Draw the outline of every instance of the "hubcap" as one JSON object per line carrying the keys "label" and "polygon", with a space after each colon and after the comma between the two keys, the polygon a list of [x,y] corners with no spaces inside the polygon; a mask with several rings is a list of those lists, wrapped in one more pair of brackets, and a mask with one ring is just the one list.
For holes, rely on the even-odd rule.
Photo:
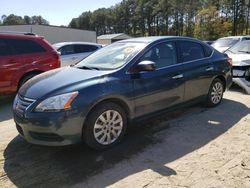
{"label": "hubcap", "polygon": [[211,101],[215,104],[217,104],[221,101],[223,93],[223,86],[220,82],[216,82],[212,88],[211,97]]}
{"label": "hubcap", "polygon": [[120,135],[122,131],[123,125],[123,121],[122,117],[119,112],[118,112],[114,110],[107,110],[98,117],[95,123],[94,128],[94,136],[97,142],[103,145],[108,145],[112,143],[117,140]]}

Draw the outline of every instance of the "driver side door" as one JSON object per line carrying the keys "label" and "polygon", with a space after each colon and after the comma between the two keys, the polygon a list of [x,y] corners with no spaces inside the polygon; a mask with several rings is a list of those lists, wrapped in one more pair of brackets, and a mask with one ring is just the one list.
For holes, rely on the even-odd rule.
{"label": "driver side door", "polygon": [[185,81],[181,65],[177,63],[177,58],[176,47],[175,42],[162,42],[164,43],[157,44],[148,50],[140,59],[138,63],[147,60],[155,62],[156,68],[154,71],[149,71],[139,72],[137,77],[134,78],[134,82],[135,108],[135,112],[136,118],[150,113],[156,112],[183,102],[184,92],[184,85]]}

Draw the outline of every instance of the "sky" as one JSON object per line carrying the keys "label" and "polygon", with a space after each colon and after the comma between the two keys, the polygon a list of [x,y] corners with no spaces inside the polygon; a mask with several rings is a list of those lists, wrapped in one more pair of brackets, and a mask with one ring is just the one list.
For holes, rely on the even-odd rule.
{"label": "sky", "polygon": [[123,0],[59,0],[61,1],[55,0],[39,0],[41,1],[33,0],[0,0],[0,16],[5,15],[14,14],[22,17],[25,15],[31,16],[36,15],[36,16],[40,15],[50,23],[50,25],[54,25],[58,26],[63,25],[67,26],[70,22],[72,18],[78,17],[82,12],[87,11],[93,11],[99,8],[103,8],[103,7],[107,8],[118,3]]}

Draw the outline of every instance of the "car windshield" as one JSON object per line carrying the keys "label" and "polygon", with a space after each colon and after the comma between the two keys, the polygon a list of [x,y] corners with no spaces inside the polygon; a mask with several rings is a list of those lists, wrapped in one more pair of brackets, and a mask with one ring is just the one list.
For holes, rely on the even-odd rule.
{"label": "car windshield", "polygon": [[250,51],[250,41],[243,41],[239,43],[227,50],[230,52],[235,54],[242,53],[240,54],[244,53],[248,53],[249,55]]}
{"label": "car windshield", "polygon": [[228,47],[232,46],[238,42],[239,40],[239,38],[221,38],[223,39],[219,39],[212,44],[213,47]]}
{"label": "car windshield", "polygon": [[139,52],[146,46],[146,43],[128,42],[117,42],[119,43],[114,43],[103,48],[97,51],[75,65],[75,67],[80,68],[86,69],[107,70],[111,70],[116,69],[124,65],[132,59]]}

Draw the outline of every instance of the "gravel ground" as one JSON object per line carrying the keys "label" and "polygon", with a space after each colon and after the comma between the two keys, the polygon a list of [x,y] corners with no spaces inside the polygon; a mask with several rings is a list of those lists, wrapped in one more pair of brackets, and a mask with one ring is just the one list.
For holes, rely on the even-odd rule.
{"label": "gravel ground", "polygon": [[6,100],[0,104],[0,187],[97,187],[198,187],[235,187],[239,188],[250,187],[250,97],[237,91],[230,91],[225,93],[223,103],[215,108],[205,108],[199,105],[162,115],[149,121],[137,123],[129,129],[125,138],[121,144],[107,151],[97,152],[89,149],[83,145],[78,145],[63,147],[45,147],[28,144],[18,136],[11,114],[11,99]]}

